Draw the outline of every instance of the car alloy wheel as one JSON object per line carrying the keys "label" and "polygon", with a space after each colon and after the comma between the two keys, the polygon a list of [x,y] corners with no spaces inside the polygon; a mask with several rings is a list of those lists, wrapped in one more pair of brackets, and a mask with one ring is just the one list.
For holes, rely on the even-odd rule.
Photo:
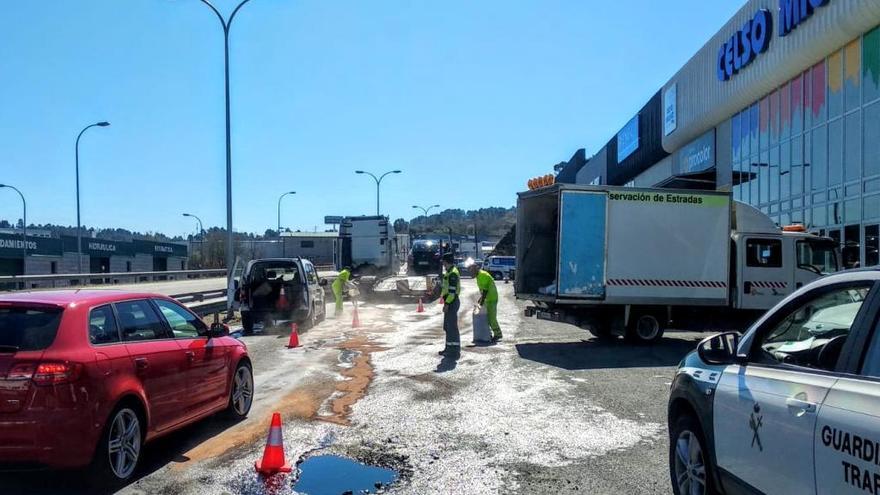
{"label": "car alloy wheel", "polygon": [[231,404],[235,413],[240,416],[245,416],[250,410],[253,398],[253,378],[248,367],[243,365],[238,367],[234,376]]}
{"label": "car alloy wheel", "polygon": [[120,479],[126,479],[132,474],[137,464],[141,450],[142,440],[140,421],[135,412],[127,408],[123,408],[117,412],[112,421],[108,439],[108,452],[110,467],[114,475]]}
{"label": "car alloy wheel", "polygon": [[698,438],[694,433],[688,430],[682,430],[676,441],[674,466],[675,474],[675,480],[678,489],[677,493],[681,495],[707,495],[706,467],[702,447]]}

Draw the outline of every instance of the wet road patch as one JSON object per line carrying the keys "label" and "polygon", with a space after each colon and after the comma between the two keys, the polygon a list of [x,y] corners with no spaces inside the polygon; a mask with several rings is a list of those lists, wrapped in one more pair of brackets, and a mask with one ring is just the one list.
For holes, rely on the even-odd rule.
{"label": "wet road patch", "polygon": [[379,492],[399,479],[399,473],[392,469],[367,465],[348,458],[334,455],[318,455],[307,459],[297,466],[299,477],[292,487],[296,492],[305,495],[336,495],[346,493],[358,494]]}

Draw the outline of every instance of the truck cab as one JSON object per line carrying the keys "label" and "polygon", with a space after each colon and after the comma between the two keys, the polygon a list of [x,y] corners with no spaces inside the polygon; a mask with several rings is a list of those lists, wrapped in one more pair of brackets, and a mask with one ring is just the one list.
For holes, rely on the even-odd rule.
{"label": "truck cab", "polygon": [[838,271],[840,263],[836,241],[809,233],[803,225],[791,225],[780,228],[759,211],[748,205],[737,203],[735,207],[733,231],[731,235],[733,265],[731,271],[731,306],[738,309],[755,310],[768,310],[788,295],[816,278]]}
{"label": "truck cab", "polygon": [[243,331],[247,335],[253,332],[255,324],[260,323],[267,325],[279,320],[292,321],[309,327],[326,318],[326,305],[324,291],[316,269],[310,261],[302,258],[271,258],[251,260],[245,264],[237,260],[232,272],[229,283],[233,298],[233,309],[240,309]]}

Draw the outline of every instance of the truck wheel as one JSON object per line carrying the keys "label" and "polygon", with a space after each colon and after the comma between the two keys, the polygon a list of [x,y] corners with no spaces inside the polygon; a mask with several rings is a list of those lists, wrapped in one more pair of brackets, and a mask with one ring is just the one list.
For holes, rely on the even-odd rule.
{"label": "truck wheel", "polygon": [[241,312],[241,321],[244,335],[252,335],[253,333],[254,321],[252,316],[249,311]]}
{"label": "truck wheel", "polygon": [[633,312],[628,323],[626,331],[626,340],[633,343],[642,344],[653,344],[657,342],[662,338],[664,331],[663,319],[653,312]]}

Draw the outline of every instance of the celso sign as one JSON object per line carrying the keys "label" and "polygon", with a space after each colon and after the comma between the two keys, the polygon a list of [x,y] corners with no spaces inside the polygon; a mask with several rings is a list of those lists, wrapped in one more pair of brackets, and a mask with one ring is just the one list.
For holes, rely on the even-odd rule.
{"label": "celso sign", "polygon": [[822,7],[828,4],[830,0],[779,0],[780,27],[779,32],[780,37],[786,36],[801,23],[808,19],[813,13],[815,9]]}
{"label": "celso sign", "polygon": [[768,10],[762,9],[757,12],[753,18],[749,20],[726,42],[720,48],[718,53],[716,71],[719,80],[725,81],[747,66],[760,54],[765,52],[769,46],[772,30],[772,17]]}

